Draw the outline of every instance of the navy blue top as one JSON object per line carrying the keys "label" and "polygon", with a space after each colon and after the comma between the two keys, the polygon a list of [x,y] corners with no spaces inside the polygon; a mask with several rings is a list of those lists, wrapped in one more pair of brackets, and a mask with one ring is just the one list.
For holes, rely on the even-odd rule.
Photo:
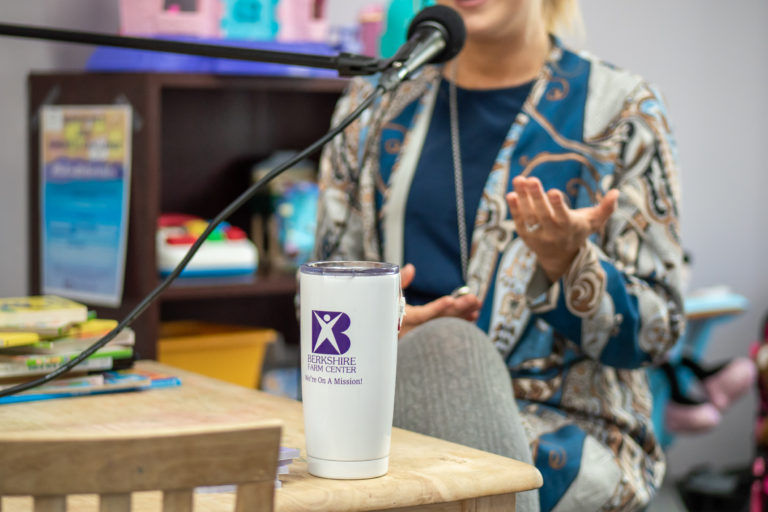
{"label": "navy blue top", "polygon": [[[430,124],[408,196],[405,215],[404,238],[404,262],[413,264],[416,269],[415,280],[404,292],[409,304],[423,304],[451,293],[455,288],[464,284],[462,275],[450,126],[449,97],[449,84],[444,78],[440,84]],[[516,87],[482,90],[457,88],[459,136],[462,162],[467,241],[470,245],[477,210],[485,183],[512,123],[519,112],[531,88],[533,81]]]}

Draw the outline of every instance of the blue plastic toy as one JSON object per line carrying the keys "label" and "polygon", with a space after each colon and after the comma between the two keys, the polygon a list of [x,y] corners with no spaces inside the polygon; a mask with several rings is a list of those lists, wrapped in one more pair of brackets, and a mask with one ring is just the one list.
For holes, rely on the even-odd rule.
{"label": "blue plastic toy", "polygon": [[221,25],[224,36],[229,39],[252,40],[274,40],[278,31],[278,23],[276,17],[276,7],[279,0],[224,0],[225,7]]}
{"label": "blue plastic toy", "polygon": [[[727,292],[685,298],[685,305],[687,324],[684,334],[669,354],[668,359],[675,367],[683,355],[696,360],[701,359],[712,337],[713,327],[728,322],[747,309],[748,305],[747,299],[741,295]],[[653,397],[652,420],[655,432],[660,443],[665,448],[671,445],[675,437],[665,426],[665,410],[671,398],[671,393],[669,381],[661,369],[652,368],[648,370],[650,388]],[[682,367],[676,370],[681,389],[685,392],[693,380],[692,375]]]}
{"label": "blue plastic toy", "polygon": [[405,42],[408,26],[418,10],[435,3],[434,0],[392,0],[387,10],[385,21],[385,28],[381,38],[380,46],[381,58],[387,58],[392,57],[400,46]]}

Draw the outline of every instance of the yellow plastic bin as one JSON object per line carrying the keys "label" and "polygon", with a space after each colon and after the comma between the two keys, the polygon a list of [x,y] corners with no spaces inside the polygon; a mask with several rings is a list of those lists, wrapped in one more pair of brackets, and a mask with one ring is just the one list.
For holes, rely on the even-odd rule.
{"label": "yellow plastic bin", "polygon": [[158,342],[157,353],[158,361],[177,367],[250,388],[256,388],[259,382],[262,365],[267,345],[277,340],[277,331],[268,329],[209,323],[193,321],[162,322]]}

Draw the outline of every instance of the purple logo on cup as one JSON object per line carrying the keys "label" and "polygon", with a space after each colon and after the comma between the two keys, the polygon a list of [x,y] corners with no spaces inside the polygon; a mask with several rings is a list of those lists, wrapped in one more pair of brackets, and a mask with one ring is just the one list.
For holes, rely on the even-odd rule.
{"label": "purple logo on cup", "polygon": [[345,353],[349,350],[351,343],[350,338],[345,334],[351,323],[348,315],[342,312],[322,311],[312,310],[312,352],[320,354],[340,355]]}

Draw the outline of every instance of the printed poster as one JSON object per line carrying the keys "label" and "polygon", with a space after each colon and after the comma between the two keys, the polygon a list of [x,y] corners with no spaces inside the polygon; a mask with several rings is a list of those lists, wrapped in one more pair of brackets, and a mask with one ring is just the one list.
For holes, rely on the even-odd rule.
{"label": "printed poster", "polygon": [[128,224],[131,160],[131,107],[124,105],[101,106],[43,106],[41,118],[41,203],[41,279],[43,293],[59,295],[90,304],[116,307],[121,304],[123,287]]}

